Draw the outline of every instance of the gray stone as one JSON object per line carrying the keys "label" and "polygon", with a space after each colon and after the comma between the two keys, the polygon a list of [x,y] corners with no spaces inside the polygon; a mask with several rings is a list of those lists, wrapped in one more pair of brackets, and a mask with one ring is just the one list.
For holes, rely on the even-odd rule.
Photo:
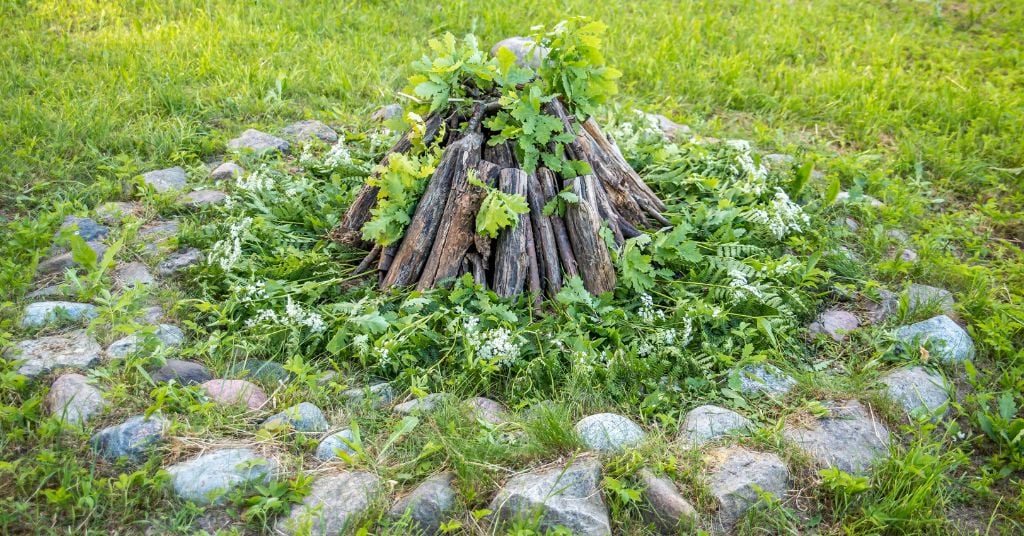
{"label": "gray stone", "polygon": [[846,191],[840,191],[836,198],[836,202],[841,203],[854,202],[865,203],[874,208],[879,208],[885,205],[878,199],[868,195],[862,194],[856,198],[852,197],[850,193]]}
{"label": "gray stone", "polygon": [[267,360],[251,360],[247,359],[233,364],[228,368],[228,375],[241,378],[248,378],[269,385],[273,385],[286,382],[291,378],[291,374],[279,363]]}
{"label": "gray stone", "polygon": [[150,306],[141,310],[139,315],[135,318],[135,322],[142,324],[151,325],[160,324],[164,316],[164,312],[160,306]]}
{"label": "gray stone", "polygon": [[142,207],[139,203],[133,202],[118,202],[107,202],[95,208],[98,220],[108,225],[112,225],[122,222],[126,216],[138,216],[142,211]]}
{"label": "gray stone", "polygon": [[142,175],[143,182],[148,185],[154,188],[156,192],[163,193],[176,190],[182,190],[186,187],[187,177],[185,170],[179,166],[147,172]]}
{"label": "gray stone", "polygon": [[454,475],[450,473],[442,473],[428,478],[409,494],[398,500],[388,512],[387,517],[392,520],[399,520],[408,514],[411,521],[410,529],[426,536],[433,536],[440,533],[440,525],[444,522],[455,506],[456,493],[453,485]]}
{"label": "gray stone", "polygon": [[94,305],[82,303],[58,301],[34,302],[26,306],[21,323],[22,328],[36,328],[63,321],[82,323],[94,319],[98,314]]}
{"label": "gray stone", "polygon": [[170,423],[159,416],[153,416],[149,418],[140,415],[132,417],[121,424],[105,428],[91,438],[91,446],[102,457],[111,462],[123,457],[135,464],[144,461],[149,449],[158,445],[164,440],[166,431]]}
{"label": "gray stone", "polygon": [[185,207],[192,208],[200,208],[202,207],[223,204],[227,198],[227,194],[223,191],[208,189],[204,189],[190,192],[182,196],[180,201]]}
{"label": "gray stone", "polygon": [[109,233],[109,228],[98,223],[94,220],[90,218],[71,216],[67,216],[64,220],[55,236],[55,240],[59,241],[68,236],[75,235],[80,237],[87,242],[98,241],[106,237]]}
{"label": "gray stone", "polygon": [[46,405],[51,415],[55,415],[65,422],[71,424],[83,424],[102,412],[109,404],[103,397],[103,392],[91,384],[86,377],[80,374],[71,373],[62,375],[52,384],[46,399]]}
{"label": "gray stone", "polygon": [[743,394],[752,395],[764,394],[774,397],[781,397],[786,395],[796,383],[794,379],[772,365],[748,365],[737,371],[740,382],[740,389]]}
{"label": "gray stone", "polygon": [[498,526],[515,519],[538,520],[538,528],[542,533],[562,526],[576,534],[594,536],[611,535],[609,515],[600,490],[601,477],[601,465],[595,459],[583,459],[563,468],[544,469],[512,477],[499,491],[490,505],[494,522]]}
{"label": "gray stone", "polygon": [[788,169],[793,167],[797,160],[791,155],[774,153],[776,154],[769,154],[762,156],[761,162],[771,169]]}
{"label": "gray stone", "polygon": [[277,531],[288,535],[305,534],[312,536],[331,536],[348,533],[367,513],[375,501],[384,494],[383,484],[380,478],[367,472],[354,471],[333,475],[322,476],[313,482],[310,493],[304,498],[302,503],[293,508],[289,516],[278,521],[275,527]]}
{"label": "gray stone", "polygon": [[835,467],[849,473],[865,473],[872,463],[888,454],[889,432],[884,423],[879,420],[857,400],[825,403],[830,415],[818,419],[809,427],[799,424],[787,424],[783,430],[783,436],[807,453],[818,466]]}
{"label": "gray stone", "polygon": [[950,313],[954,311],[955,301],[952,294],[947,290],[940,288],[926,285],[916,284],[911,284],[907,290],[907,294],[909,311],[912,314],[925,309],[933,308],[937,308],[944,313]]}
{"label": "gray stone", "polygon": [[592,450],[604,453],[617,453],[639,444],[643,440],[645,435],[642,429],[633,421],[623,416],[611,413],[602,413],[589,416],[582,419],[576,424],[575,429],[586,447]]}
{"label": "gray stone", "polygon": [[174,381],[181,385],[196,385],[201,384],[213,379],[212,373],[205,367],[201,364],[189,361],[174,359],[167,359],[164,365],[157,370],[151,373],[151,379],[157,383],[162,383]]}
{"label": "gray stone", "polygon": [[847,337],[848,333],[856,329],[859,325],[859,321],[855,315],[847,311],[837,308],[832,308],[821,313],[814,322],[809,325],[808,329],[812,335],[827,335],[837,342],[843,342]]}
{"label": "gray stone", "polygon": [[278,464],[276,460],[260,456],[248,448],[232,448],[217,450],[167,468],[173,489],[179,498],[201,505],[222,504],[225,499],[225,494],[240,486],[260,484],[268,482],[277,470]]}
{"label": "gray stone", "polygon": [[371,116],[371,120],[378,122],[385,122],[397,117],[402,117],[403,108],[401,104],[394,103],[382,107],[376,110]]}
{"label": "gray stone", "polygon": [[660,114],[656,114],[644,113],[643,115],[651,124],[655,126],[670,140],[676,140],[687,137],[691,134],[691,130],[689,126],[677,123],[665,116]]}
{"label": "gray stone", "polygon": [[427,413],[436,409],[439,404],[448,398],[447,393],[431,393],[422,397],[413,399],[403,403],[395,405],[392,410],[397,413],[407,415],[418,413]]}
{"label": "gray stone", "polygon": [[89,369],[101,363],[102,349],[96,340],[83,329],[69,333],[18,342],[7,350],[4,355],[8,360],[19,360],[23,361],[17,370],[18,374],[32,378],[59,368]]}
{"label": "gray stone", "polygon": [[338,134],[331,128],[327,125],[317,120],[302,120],[287,126],[282,131],[284,136],[300,142],[307,142],[316,139],[328,143],[334,143],[338,141]]}
{"label": "gray stone", "polygon": [[244,175],[245,171],[241,166],[233,162],[223,162],[211,172],[210,177],[212,180],[217,182],[234,180]]}
{"label": "gray stone", "polygon": [[56,298],[71,297],[65,285],[51,285],[49,286],[43,287],[26,294],[25,298],[29,300],[36,300],[50,298]]}
{"label": "gray stone", "polygon": [[357,404],[361,403],[368,398],[372,407],[378,408],[391,403],[395,399],[395,394],[393,389],[389,383],[376,383],[369,386],[350,389],[343,392],[341,396],[350,404]]}
{"label": "gray stone", "polygon": [[307,402],[303,402],[286,409],[268,418],[262,423],[261,427],[274,429],[283,428],[305,433],[318,433],[326,431],[329,425],[322,411],[314,404]]}
{"label": "gray stone", "polygon": [[884,289],[879,291],[879,298],[877,302],[871,300],[865,307],[867,314],[867,321],[871,323],[880,323],[890,318],[898,312],[900,299],[899,295]]}
{"label": "gray stone", "polygon": [[694,524],[697,518],[697,513],[693,506],[680,494],[675,484],[670,478],[656,476],[649,468],[642,468],[638,474],[643,488],[643,496],[650,509],[648,517],[650,522],[654,523],[663,535],[674,535],[681,534],[681,530],[689,528]]}
{"label": "gray stone", "polygon": [[515,54],[517,66],[528,67],[535,69],[539,67],[543,59],[550,52],[547,48],[539,46],[534,46],[534,39],[527,37],[515,36],[500,41],[493,46],[491,50],[491,55],[497,55],[500,48],[506,48]]}
{"label": "gray stone", "polygon": [[949,409],[949,394],[951,387],[944,377],[936,372],[931,372],[920,365],[887,373],[880,380],[885,386],[888,397],[902,406],[910,418],[914,419],[926,417],[933,421],[937,421],[946,415]]}
{"label": "gray stone", "polygon": [[144,263],[138,262],[132,262],[123,264],[116,269],[113,275],[114,281],[116,286],[121,289],[128,289],[133,287],[151,285],[157,281]]}
{"label": "gray stone", "polygon": [[[37,274],[41,276],[62,272],[70,268],[80,267],[79,263],[75,261],[72,252],[68,251],[60,254],[55,255],[39,263],[37,267]],[[99,241],[86,242],[87,247],[93,251],[96,255],[97,262],[101,261],[108,247]]]}
{"label": "gray stone", "polygon": [[155,348],[166,347],[180,347],[184,341],[184,335],[179,327],[169,324],[158,324],[155,330],[143,330],[124,337],[110,344],[106,351],[109,356],[117,358],[123,358],[151,347]]}
{"label": "gray stone", "polygon": [[973,341],[967,332],[946,315],[940,315],[927,320],[898,328],[894,334],[897,339],[909,345],[927,345],[931,348],[933,356],[944,362],[960,363],[974,357],[975,351]]}
{"label": "gray stone", "polygon": [[770,493],[780,500],[785,498],[788,489],[790,473],[778,455],[753,451],[740,447],[713,449],[704,459],[710,470],[708,485],[710,493],[718,505],[716,528],[722,531],[730,531],[749,509],[761,501],[761,493]]}
{"label": "gray stone", "polygon": [[493,426],[497,426],[506,422],[507,409],[503,405],[496,401],[482,397],[475,397],[467,400],[465,404],[468,408],[471,414],[476,420],[485,422]]}
{"label": "gray stone", "polygon": [[857,232],[860,228],[860,223],[856,220],[849,217],[843,218],[843,224],[852,232]]}
{"label": "gray stone", "polygon": [[169,248],[172,244],[172,239],[176,237],[179,231],[180,225],[177,220],[158,220],[148,224],[140,229],[137,236],[144,244],[143,246],[146,253],[150,254],[154,254],[158,252],[162,249]]}
{"label": "gray stone", "polygon": [[167,277],[200,263],[204,259],[202,254],[197,248],[190,248],[186,250],[169,254],[166,259],[159,264],[156,270],[158,275],[162,277]]}
{"label": "gray stone", "polygon": [[899,243],[904,244],[909,242],[909,237],[906,232],[898,229],[892,229],[886,232],[887,237]]}
{"label": "gray stone", "polygon": [[728,409],[712,405],[704,405],[693,409],[686,414],[680,432],[680,437],[691,445],[698,446],[733,433],[745,433],[753,428],[752,423],[740,414]]}
{"label": "gray stone", "polygon": [[345,441],[351,442],[355,439],[350,429],[345,429],[325,437],[319,444],[315,453],[315,458],[320,461],[326,462],[338,459],[337,451],[342,451],[351,457],[355,452]]}
{"label": "gray stone", "polygon": [[918,259],[918,255],[913,249],[906,248],[901,251],[899,255],[899,259],[905,262],[916,263]]}
{"label": "gray stone", "polygon": [[240,151],[246,150],[261,154],[274,151],[285,153],[289,152],[289,143],[281,138],[253,129],[248,129],[243,132],[241,136],[231,140],[227,143],[227,147],[231,150]]}

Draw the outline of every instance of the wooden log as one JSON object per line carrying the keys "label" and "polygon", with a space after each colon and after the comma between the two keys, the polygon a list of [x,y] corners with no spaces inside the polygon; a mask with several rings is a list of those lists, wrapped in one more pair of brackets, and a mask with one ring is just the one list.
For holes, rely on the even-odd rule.
{"label": "wooden log", "polygon": [[470,252],[466,257],[471,265],[471,269],[475,283],[484,287],[487,288],[487,279],[486,266],[484,261],[478,253],[474,252]]}
{"label": "wooden log", "polygon": [[370,252],[357,267],[354,272],[354,274],[360,274],[371,268],[369,267],[378,261],[382,248],[380,245],[375,245]]}
{"label": "wooden log", "polygon": [[575,142],[581,158],[589,163],[595,175],[599,180],[610,204],[614,206],[616,213],[634,225],[649,225],[646,217],[647,213],[635,200],[628,177],[624,177],[613,160],[617,155],[606,153],[585,129],[580,129],[580,135]]}
{"label": "wooden log", "polygon": [[468,170],[476,165],[480,160],[480,150],[483,139],[481,132],[471,131],[447,147],[419,202],[400,246],[388,271],[381,284],[382,288],[409,285],[418,279],[432,247],[445,210],[449,192],[455,177],[464,177]]}
{"label": "wooden log", "polygon": [[[526,229],[530,225],[523,213],[515,225],[500,231],[495,244],[492,288],[500,297],[511,297],[521,293],[528,273],[528,263],[526,245]],[[526,196],[527,187],[527,177],[524,171],[514,168],[509,168],[502,170],[499,179],[499,189],[506,193]]]}
{"label": "wooden log", "polygon": [[[467,173],[454,177],[439,227],[429,255],[416,288],[422,290],[435,287],[438,283],[445,279],[456,277],[461,267],[461,262],[470,246],[474,244],[476,215],[486,194],[485,189],[469,184]],[[497,166],[487,161],[480,161],[475,168],[478,176],[490,176],[501,172]]]}
{"label": "wooden log", "polygon": [[629,164],[622,155],[617,146],[609,140],[604,135],[596,121],[592,118],[588,118],[583,124],[583,128],[604,154],[609,156],[607,163],[615,168],[617,172],[629,185],[630,191],[644,198],[658,211],[664,211],[666,207],[663,202],[650,188]]}
{"label": "wooden log", "polygon": [[[488,236],[475,233],[473,237],[475,250],[479,253],[485,265],[489,265],[492,253],[493,245],[493,240]],[[496,164],[485,159],[481,164],[485,161],[493,165],[487,166],[478,165],[477,170],[479,179],[486,184],[493,187],[497,183],[498,177],[502,168]]]}
{"label": "wooden log", "polygon": [[[557,250],[561,262],[561,266],[568,278],[579,276],[579,271],[574,251],[573,251],[565,222],[562,216],[554,214],[550,217]],[[553,172],[546,168],[538,168],[537,175],[544,192],[545,204],[553,199],[560,191],[557,186],[557,180]]]}
{"label": "wooden log", "polygon": [[485,145],[483,151],[483,159],[490,161],[498,165],[500,169],[518,167],[511,141],[507,141],[493,146]]}
{"label": "wooden log", "polygon": [[[527,269],[527,287],[532,298],[532,303],[535,310],[539,310],[543,297],[541,285],[541,278],[533,227],[527,220],[523,225],[525,229],[526,239]],[[530,213],[523,215],[526,220],[532,219]]]}
{"label": "wooden log", "polygon": [[543,189],[536,175],[528,175],[527,200],[530,207],[530,217],[536,249],[537,260],[544,285],[548,289],[548,294],[551,298],[561,290],[562,284],[558,253],[551,218],[542,214],[546,203]]}
{"label": "wooden log", "polygon": [[566,213],[566,223],[573,251],[579,263],[580,275],[587,290],[596,295],[614,290],[616,282],[616,275],[607,247],[600,235],[601,220],[596,209],[588,199],[589,181],[597,180],[591,175],[577,177],[573,182],[573,190],[580,198],[579,202],[568,207]]}

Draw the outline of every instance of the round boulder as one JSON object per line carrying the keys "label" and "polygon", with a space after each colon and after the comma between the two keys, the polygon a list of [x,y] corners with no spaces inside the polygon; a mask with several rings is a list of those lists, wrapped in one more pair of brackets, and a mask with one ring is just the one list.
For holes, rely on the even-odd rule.
{"label": "round boulder", "polygon": [[645,435],[641,427],[628,418],[617,414],[609,413],[602,413],[586,417],[577,423],[575,429],[586,447],[592,450],[604,453],[616,453],[638,444],[643,440]]}

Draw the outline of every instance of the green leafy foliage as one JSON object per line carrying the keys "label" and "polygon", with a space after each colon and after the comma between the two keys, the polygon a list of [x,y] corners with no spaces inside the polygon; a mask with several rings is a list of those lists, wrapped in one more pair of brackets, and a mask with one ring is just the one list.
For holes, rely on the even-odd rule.
{"label": "green leafy foliage", "polygon": [[621,72],[606,65],[601,48],[602,36],[608,28],[604,23],[583,18],[572,18],[558,24],[545,34],[538,36],[538,42],[550,50],[537,72],[545,85],[545,93],[561,95],[570,106],[570,110],[582,121],[598,112],[598,107],[617,92],[617,79],[621,77]]}
{"label": "green leafy foliage", "polygon": [[435,158],[431,153],[417,157],[400,154],[392,154],[377,176],[369,179],[366,183],[379,188],[376,205],[371,212],[372,216],[362,229],[364,239],[386,246],[402,237],[421,195],[426,187],[427,179],[434,173]]}
{"label": "green leafy foliage", "polygon": [[516,226],[519,221],[519,215],[529,213],[529,206],[524,196],[517,194],[510,194],[489,186],[475,178],[470,178],[470,183],[487,191],[487,195],[482,202],[476,217],[476,233],[496,239],[500,230]]}
{"label": "green leafy foliage", "polygon": [[452,33],[446,33],[441,40],[433,39],[428,42],[434,57],[423,56],[420,60],[413,62],[412,67],[417,73],[409,78],[408,90],[414,95],[429,102],[428,112],[444,110],[452,99],[464,99],[466,95],[466,85],[469,81],[479,90],[487,90],[493,85],[497,69],[496,63],[485,52],[480,50],[475,36],[468,34],[460,44]]}

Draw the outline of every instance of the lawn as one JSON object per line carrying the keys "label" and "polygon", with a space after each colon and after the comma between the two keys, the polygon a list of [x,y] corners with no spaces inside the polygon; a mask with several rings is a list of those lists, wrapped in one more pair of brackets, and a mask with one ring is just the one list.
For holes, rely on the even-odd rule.
{"label": "lawn", "polygon": [[[1024,4],[1011,1],[909,1],[528,2],[500,6],[484,2],[422,2],[12,1],[0,7],[0,352],[25,339],[68,332],[68,325],[26,328],[20,325],[30,292],[53,280],[36,277],[64,217],[92,215],[104,201],[140,201],[139,213],[112,227],[111,254],[67,275],[73,299],[99,306],[88,330],[104,346],[136,330],[141,309],[156,304],[185,332],[186,345],[117,359],[90,372],[113,403],[92,425],[73,430],[43,408],[53,375],[27,380],[10,361],[0,363],[0,533],[215,532],[264,533],[309,491],[315,438],[256,426],[270,412],[220,411],[195,387],[151,382],[150,374],[168,357],[197,361],[224,377],[246,356],[280,363],[292,378],[286,385],[260,381],[276,410],[309,400],[325,410],[333,426],[362,432],[348,465],[384,478],[394,498],[441,470],[455,473],[459,500],[444,529],[455,534],[485,533],[484,511],[510,474],[570,459],[585,451],[571,425],[588,414],[614,411],[641,423],[648,437],[638,450],[602,458],[602,488],[615,534],[648,534],[637,470],[646,465],[671,478],[702,515],[719,508],[703,474],[714,464],[673,440],[688,411],[704,403],[725,406],[750,417],[756,431],[739,440],[746,448],[778,454],[792,472],[790,500],[762,502],[735,525],[738,533],[915,534],[1012,534],[1024,530],[1024,118]],[[504,302],[467,283],[421,296],[378,292],[352,273],[362,254],[326,238],[383,149],[371,112],[395,101],[432,37],[476,35],[485,51],[493,42],[580,14],[608,25],[603,48],[608,64],[622,71],[618,92],[600,114],[632,163],[669,203],[668,217],[692,242],[652,231],[653,245],[634,246],[673,270],[647,273],[651,257],[621,255],[619,288],[597,301],[567,290],[546,315],[536,315],[525,302]],[[142,172],[182,165],[194,185],[210,186],[208,165],[224,158],[227,142],[249,127],[273,133],[302,118],[334,126],[351,153],[346,167],[328,166],[328,147],[311,147],[308,160],[239,156],[246,170],[261,169],[280,192],[235,184],[231,206],[183,210],[173,196],[138,189]],[[870,405],[893,434],[889,454],[868,477],[820,471],[782,432],[788,424],[827,416],[826,401],[851,399]],[[274,484],[232,494],[225,509],[200,507],[172,496],[164,467],[234,440],[280,456],[287,475]],[[797,165],[769,177],[807,211],[807,223],[778,237],[745,235],[714,218],[730,208],[760,210],[772,201],[730,191],[729,159],[746,158],[746,148],[713,140],[748,139],[754,155],[793,154]],[[345,405],[342,394],[375,379],[392,381],[396,397],[415,398],[430,392],[496,398],[509,409],[511,423],[479,429],[455,403],[416,417],[395,416],[368,403]],[[149,252],[143,239],[153,220],[181,220],[170,246],[197,247],[213,259],[156,288],[119,292],[110,274],[119,263],[137,260],[155,269],[168,251]],[[881,376],[915,363],[946,376],[955,395],[945,419],[910,421],[876,389]],[[87,442],[94,431],[145,411],[169,418],[172,440],[137,464],[112,464],[96,459]],[[936,363],[935,348],[904,348],[893,330],[945,312],[972,336],[976,352],[966,364]],[[891,316],[838,342],[808,336],[806,327],[822,311],[837,305],[863,315],[885,288],[903,297]],[[781,398],[749,396],[738,387],[737,367],[767,362],[781,367],[797,385]],[[634,107],[687,124],[697,136],[674,144],[627,136]],[[750,276],[747,300],[728,302],[713,288],[740,284],[735,263],[792,275]],[[948,289],[956,305],[915,307],[907,291],[911,282]],[[518,356],[481,360],[482,335],[519,340]],[[409,530],[383,521],[388,505],[380,499],[360,519],[368,532]],[[256,296],[273,296],[278,311],[256,307]],[[524,522],[516,534],[533,534],[538,527]],[[245,255],[231,257],[235,237]],[[280,320],[272,331],[257,318]]]}

